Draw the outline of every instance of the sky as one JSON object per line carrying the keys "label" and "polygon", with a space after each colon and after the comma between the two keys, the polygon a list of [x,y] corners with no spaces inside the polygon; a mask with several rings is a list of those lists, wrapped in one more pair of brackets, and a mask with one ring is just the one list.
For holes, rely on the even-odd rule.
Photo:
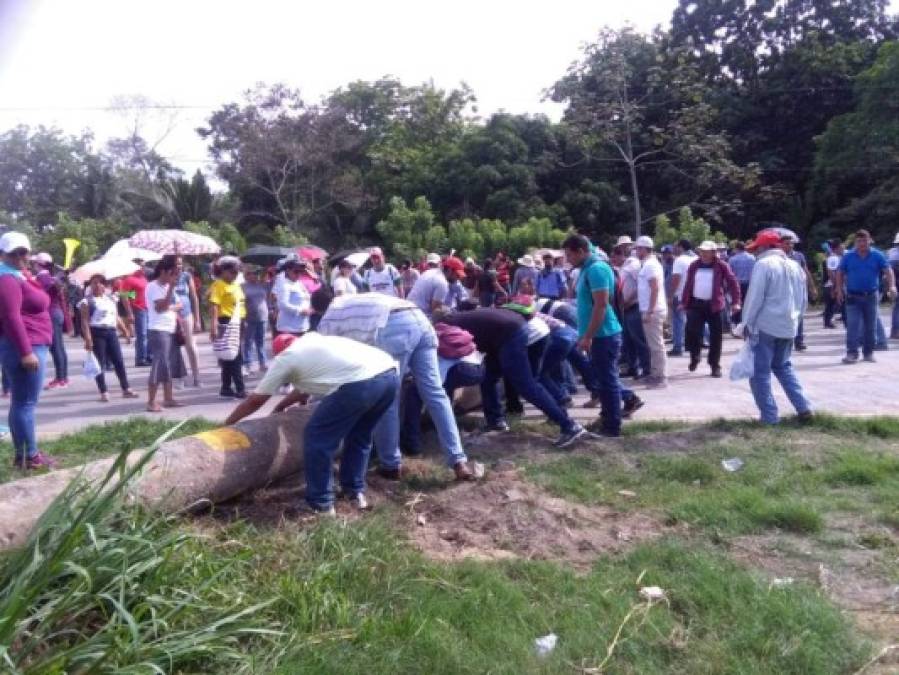
{"label": "sky", "polygon": [[142,121],[145,136],[154,143],[164,136],[157,149],[177,166],[189,172],[208,163],[205,146],[194,131],[218,106],[237,99],[257,82],[283,82],[300,90],[307,101],[316,101],[339,86],[355,80],[373,80],[390,73],[409,85],[430,81],[446,89],[466,81],[478,97],[478,113],[484,116],[501,109],[516,113],[545,113],[557,118],[556,104],[541,101],[543,90],[559,78],[604,25],[619,27],[628,23],[644,31],[668,22],[677,0],[556,0],[552,2],[529,0],[279,0],[0,0],[0,132],[19,124],[56,126],[73,134],[90,127],[99,141],[126,134],[131,116],[108,111],[113,99],[138,95],[178,109],[156,111]]}

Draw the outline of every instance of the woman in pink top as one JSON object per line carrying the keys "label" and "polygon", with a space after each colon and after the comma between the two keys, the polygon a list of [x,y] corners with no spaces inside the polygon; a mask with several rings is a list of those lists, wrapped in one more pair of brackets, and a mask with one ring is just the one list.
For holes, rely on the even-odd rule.
{"label": "woman in pink top", "polygon": [[0,238],[0,340],[0,362],[11,383],[11,396],[9,414],[9,425],[15,453],[14,466],[25,469],[51,468],[56,462],[37,450],[34,413],[42,387],[45,364],[53,333],[49,311],[50,299],[38,284],[24,275],[31,247],[27,236],[16,232],[8,232]]}

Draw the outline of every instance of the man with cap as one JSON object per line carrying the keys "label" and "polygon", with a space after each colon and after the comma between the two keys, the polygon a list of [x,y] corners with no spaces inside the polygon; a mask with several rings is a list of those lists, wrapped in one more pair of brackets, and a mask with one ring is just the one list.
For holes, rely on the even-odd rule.
{"label": "man with cap", "polygon": [[886,257],[882,252],[872,246],[870,232],[861,228],[855,234],[854,247],[843,256],[838,269],[835,291],[839,303],[845,299],[845,316],[847,328],[847,353],[842,363],[853,364],[858,362],[860,345],[864,361],[873,362],[876,339],[881,276],[889,298],[894,301],[897,296],[896,279]]}
{"label": "man with cap", "polygon": [[[438,365],[436,333],[425,315],[410,301],[379,294],[349,295],[333,298],[324,292],[312,296],[313,308],[323,316],[318,328],[319,333],[350,338],[378,348],[389,354],[399,366],[400,382],[410,373],[421,399],[425,404],[433,421],[446,456],[447,465],[454,470],[457,480],[465,480],[473,477],[462,444],[450,401],[443,387]],[[397,390],[396,397],[374,429],[375,446],[379,459],[379,474],[391,479],[399,479],[402,474],[402,459],[399,447],[400,433],[399,394]]]}
{"label": "man with cap", "polygon": [[448,257],[441,263],[440,256],[433,253],[427,257],[429,269],[421,275],[409,295],[408,299],[430,318],[434,310],[445,306],[450,287],[450,285],[465,278],[464,263],[456,257]]}
{"label": "man with cap", "polygon": [[692,244],[689,239],[680,239],[675,247],[676,256],[674,260],[669,284],[670,288],[669,303],[672,308],[672,349],[668,352],[667,356],[682,356],[684,351],[686,314],[681,302],[688,268],[696,259]]}
{"label": "man with cap", "polygon": [[281,412],[313,395],[322,396],[303,431],[304,470],[306,481],[306,500],[314,511],[334,515],[333,460],[342,442],[343,448],[339,476],[342,493],[360,510],[368,507],[365,495],[365,479],[374,428],[395,397],[399,382],[395,363],[389,355],[379,349],[345,338],[310,332],[301,337],[281,334],[273,342],[274,358],[268,370],[251,395],[237,406],[226,420],[226,424],[232,425],[257,411],[284,385],[293,385],[294,389],[278,403],[273,412]]}
{"label": "man with cap", "polygon": [[775,375],[801,419],[809,419],[812,415],[811,406],[805,396],[790,360],[791,353],[799,322],[807,305],[807,288],[804,274],[798,265],[789,259],[781,248],[781,237],[775,230],[764,230],[758,234],[755,240],[748,248],[757,255],[743,309],[743,322],[735,331],[749,339],[754,359],[754,372],[750,379],[751,390],[761,415],[761,421],[766,424],[777,424],[779,420],[778,408],[771,389],[771,373]]}
{"label": "man with cap", "polygon": [[64,388],[68,386],[68,359],[64,341],[66,317],[66,306],[67,302],[62,284],[59,278],[53,274],[53,259],[47,252],[41,252],[32,257],[36,281],[48,296],[50,300],[50,314],[53,330],[53,338],[50,351],[56,377],[46,385],[46,389]]}
{"label": "man with cap", "polygon": [[383,251],[378,247],[372,247],[369,252],[371,268],[366,270],[363,276],[364,281],[369,291],[393,297],[404,298],[403,279],[402,274],[391,264],[385,262]]}
{"label": "man with cap", "polygon": [[539,272],[537,276],[535,292],[538,297],[554,300],[560,300],[567,297],[568,283],[563,269],[555,266],[552,254],[546,253],[543,257],[543,268]]}
{"label": "man with cap", "polygon": [[622,360],[626,367],[626,375],[637,378],[648,376],[651,370],[650,355],[643,329],[641,314],[638,302],[638,278],[642,263],[632,251],[633,241],[628,235],[622,235],[617,240],[613,252],[615,258],[620,259],[619,276],[619,297],[618,301],[619,317],[623,331]]}
{"label": "man with cap", "polygon": [[[532,292],[536,288],[538,272],[536,266],[533,256],[529,254],[525,254],[517,260],[518,266],[514,273],[511,286],[511,294],[516,295],[522,292]],[[525,287],[529,285],[532,290],[528,291]]]}
{"label": "man with cap", "polygon": [[[809,295],[813,302],[816,298],[816,291],[813,278],[809,269],[805,255],[801,252],[795,249],[795,245],[800,241],[792,234],[788,234],[782,237],[781,246],[788,258],[797,263],[805,276]],[[801,316],[795,343],[795,350],[804,352],[807,348],[804,341],[804,321]]]}
{"label": "man with cap", "polygon": [[735,312],[740,310],[741,302],[740,288],[736,278],[727,263],[718,257],[717,244],[713,241],[707,240],[702,242],[698,249],[701,258],[692,262],[687,271],[681,303],[687,313],[686,342],[690,357],[689,371],[695,371],[700,361],[705,325],[709,330],[709,343],[708,362],[711,369],[711,377],[722,377],[720,363],[724,324],[725,294],[729,292],[732,299],[732,308]]}
{"label": "man with cap", "polygon": [[642,263],[638,276],[638,305],[642,323],[642,328],[650,355],[650,372],[646,384],[653,387],[667,387],[667,359],[665,350],[663,329],[667,311],[667,304],[664,292],[664,273],[661,264],[653,254],[653,240],[647,236],[640,236],[635,243],[636,256]]}

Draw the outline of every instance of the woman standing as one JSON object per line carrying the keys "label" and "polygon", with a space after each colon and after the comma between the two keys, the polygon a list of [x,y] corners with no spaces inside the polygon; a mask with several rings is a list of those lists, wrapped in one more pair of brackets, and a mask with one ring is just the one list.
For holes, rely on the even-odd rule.
{"label": "woman standing", "polygon": [[183,258],[179,256],[175,258],[178,274],[175,286],[175,296],[177,301],[181,306],[178,316],[178,322],[193,377],[193,387],[197,388],[201,386],[199,375],[199,364],[198,353],[194,337],[195,333],[200,332],[200,306],[193,276],[184,266]]}
{"label": "woman standing", "polygon": [[311,307],[310,296],[304,285],[300,280],[300,274],[305,265],[305,261],[290,260],[285,266],[283,282],[275,286],[272,293],[276,296],[278,309],[276,328],[278,334],[286,333],[298,336],[302,335],[310,329],[310,322],[309,318],[312,311]]}
{"label": "woman standing", "polygon": [[242,371],[241,344],[239,336],[241,321],[246,318],[246,305],[243,289],[237,281],[239,273],[239,260],[231,256],[225,256],[219,259],[217,267],[218,277],[211,285],[209,291],[209,300],[211,307],[211,340],[214,344],[227,330],[238,330],[236,356],[229,360],[219,359],[222,385],[220,392],[220,397],[242,399],[247,397]]}
{"label": "woman standing", "polygon": [[162,384],[164,395],[163,406],[173,408],[183,406],[173,398],[173,380],[183,377],[185,373],[180,350],[175,340],[178,313],[181,308],[175,297],[175,286],[178,276],[177,264],[173,257],[165,257],[157,264],[154,281],[147,284],[145,293],[148,317],[148,345],[152,360],[148,383],[148,397],[147,410],[151,412],[160,412],[161,408],[156,402],[158,388]]}
{"label": "woman standing", "polygon": [[16,232],[8,232],[0,238],[0,362],[11,387],[11,396],[9,412],[9,426],[15,453],[14,466],[26,469],[52,468],[56,461],[37,450],[34,413],[43,384],[44,368],[53,333],[49,309],[50,301],[48,295],[35,283],[27,279],[23,273],[27,266],[31,247],[27,236]]}
{"label": "woman standing", "polygon": [[255,267],[246,267],[244,271],[245,281],[242,285],[245,299],[246,315],[246,327],[243,345],[243,359],[252,374],[252,365],[255,357],[260,372],[264,372],[266,368],[265,341],[269,310],[268,304],[269,286],[259,278],[259,269]]}
{"label": "woman standing", "polygon": [[89,291],[79,305],[81,323],[85,349],[95,355],[102,371],[95,378],[100,394],[100,401],[109,402],[108,390],[105,379],[105,364],[109,361],[113,366],[125,399],[137,398],[137,394],[130,389],[118,335],[118,325],[121,321],[118,315],[117,301],[107,288],[106,278],[96,274],[90,281]]}
{"label": "woman standing", "polygon": [[351,277],[354,268],[351,262],[346,259],[342,259],[339,264],[339,274],[335,277],[332,285],[335,296],[348,295],[356,295],[357,291],[355,286],[352,282]]}

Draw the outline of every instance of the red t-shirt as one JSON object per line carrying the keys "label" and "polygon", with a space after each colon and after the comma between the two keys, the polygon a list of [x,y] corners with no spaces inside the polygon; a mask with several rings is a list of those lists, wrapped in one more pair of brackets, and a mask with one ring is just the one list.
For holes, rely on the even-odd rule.
{"label": "red t-shirt", "polygon": [[134,307],[143,310],[147,310],[145,292],[148,282],[142,270],[137,272],[121,280],[118,289],[120,292],[127,293],[130,301]]}

